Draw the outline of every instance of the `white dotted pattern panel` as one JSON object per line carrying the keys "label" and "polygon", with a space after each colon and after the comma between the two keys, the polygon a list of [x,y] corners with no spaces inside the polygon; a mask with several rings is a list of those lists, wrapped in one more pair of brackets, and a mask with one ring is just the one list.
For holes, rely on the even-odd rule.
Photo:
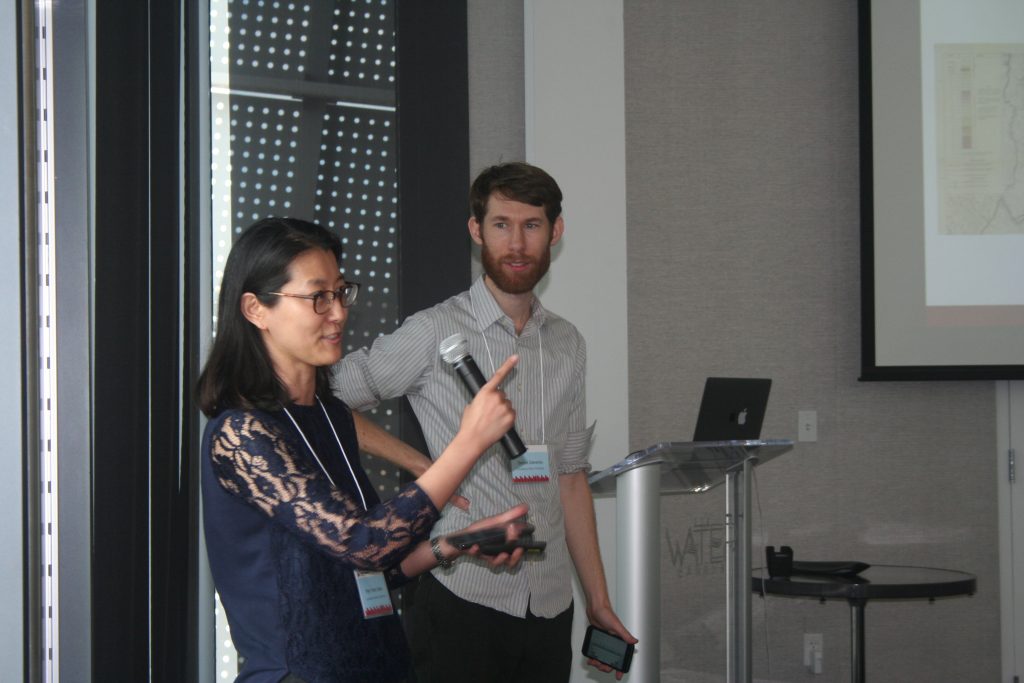
{"label": "white dotted pattern panel", "polygon": [[[308,51],[322,49],[310,43],[316,7],[309,2],[284,2],[277,0],[236,0],[230,3],[229,15],[233,38],[231,45],[231,68],[234,73],[281,77],[290,74],[305,75],[308,71]],[[326,79],[329,83],[383,87],[393,86],[395,79],[395,60],[393,3],[388,0],[335,0],[333,7]]]}
{"label": "white dotted pattern panel", "polygon": [[[273,0],[233,0],[228,3],[229,11],[228,15],[232,32],[231,51],[231,72],[236,73],[255,73],[279,75],[295,74],[301,76],[306,70],[307,52],[310,48],[309,40],[311,4]],[[322,49],[317,45],[312,49]]]}
{"label": "white dotted pattern panel", "polygon": [[289,216],[293,211],[292,198],[299,160],[297,150],[300,119],[300,103],[240,95],[230,97],[230,151],[232,198],[232,224],[235,235],[256,220],[271,215]]}
{"label": "white dotted pattern panel", "polygon": [[[337,232],[343,243],[345,276],[363,286],[358,303],[350,310],[345,350],[361,347],[398,324],[397,257],[398,249],[395,111],[369,102],[336,102],[337,96],[304,99],[318,80],[325,85],[324,92],[339,85],[393,92],[395,79],[394,14],[392,0],[337,0],[322,4],[268,0],[211,0],[211,109],[212,113],[211,170],[212,174],[214,301],[229,246],[246,225],[270,215],[307,217]],[[239,662],[231,642],[224,613],[217,602],[217,680],[234,680]],[[399,472],[385,462],[364,456],[364,466],[383,499],[398,489]],[[389,401],[375,410],[377,422],[397,432],[397,407]],[[231,87],[231,78],[246,77],[244,91]],[[331,20],[330,31],[317,21]],[[297,83],[293,94],[288,86],[290,79]]]}
{"label": "white dotted pattern panel", "polygon": [[392,330],[397,324],[397,294],[395,276],[397,265],[397,189],[395,159],[394,113],[337,106],[327,108],[323,125],[318,172],[315,211],[318,222],[339,232],[346,252],[344,269],[346,277],[362,284],[366,295],[351,312],[346,341],[347,350],[369,345],[382,330]]}
{"label": "white dotted pattern panel", "polygon": [[394,23],[392,2],[385,0],[349,0],[335,3],[335,19],[332,30],[329,78],[331,82],[358,85],[376,85],[393,84],[395,80],[395,49],[392,35]]}

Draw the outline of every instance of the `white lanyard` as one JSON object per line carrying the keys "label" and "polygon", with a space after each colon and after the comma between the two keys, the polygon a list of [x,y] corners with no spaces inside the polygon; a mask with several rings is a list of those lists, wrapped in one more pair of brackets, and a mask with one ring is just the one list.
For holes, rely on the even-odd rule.
{"label": "white lanyard", "polygon": [[[541,425],[541,444],[546,443],[546,437],[545,420],[546,416],[545,407],[545,383],[544,362],[542,334],[542,328],[538,325],[537,329],[539,350],[539,361],[541,378],[540,393]],[[483,340],[488,357],[492,370],[491,376],[496,372],[496,366],[485,334],[482,329],[480,333]]]}
{"label": "white lanyard", "polygon": [[[366,500],[358,480],[345,450],[336,431],[332,421],[323,404],[317,396],[318,405],[319,404],[329,425],[334,435],[361,499],[364,510],[368,510]],[[286,407],[282,405],[282,409],[291,421],[300,435],[319,466],[327,477],[333,488],[338,489],[337,485],[313,448],[299,425]]]}

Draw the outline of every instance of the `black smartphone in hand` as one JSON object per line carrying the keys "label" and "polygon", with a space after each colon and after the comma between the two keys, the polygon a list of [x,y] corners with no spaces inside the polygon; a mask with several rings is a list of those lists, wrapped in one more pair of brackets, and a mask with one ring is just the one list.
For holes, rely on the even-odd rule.
{"label": "black smartphone in hand", "polygon": [[[518,547],[522,547],[528,552],[539,552],[544,550],[546,546],[545,541],[536,541],[531,537],[535,526],[524,522],[512,522],[469,532],[458,533],[447,536],[447,541],[461,550],[467,550],[477,544],[484,555],[497,555],[503,552],[511,552]],[[514,528],[517,538],[508,540],[508,532]]]}
{"label": "black smartphone in hand", "polygon": [[585,657],[596,660],[624,673],[628,672],[634,651],[634,644],[628,643],[616,635],[590,625],[587,629],[582,649],[582,653]]}

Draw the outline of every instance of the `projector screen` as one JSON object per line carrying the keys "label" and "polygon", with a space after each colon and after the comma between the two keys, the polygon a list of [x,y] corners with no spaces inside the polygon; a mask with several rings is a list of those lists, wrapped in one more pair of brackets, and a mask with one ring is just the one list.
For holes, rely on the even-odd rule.
{"label": "projector screen", "polygon": [[860,0],[860,76],[862,232],[862,379],[1024,379],[1024,2],[1017,0]]}

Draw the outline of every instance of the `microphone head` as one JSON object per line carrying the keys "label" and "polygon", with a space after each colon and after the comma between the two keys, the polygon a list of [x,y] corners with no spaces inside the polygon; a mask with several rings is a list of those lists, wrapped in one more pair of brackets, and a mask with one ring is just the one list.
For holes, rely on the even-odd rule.
{"label": "microphone head", "polygon": [[468,342],[462,333],[456,333],[441,341],[439,345],[439,351],[442,358],[447,364],[455,364],[469,355],[468,350]]}

